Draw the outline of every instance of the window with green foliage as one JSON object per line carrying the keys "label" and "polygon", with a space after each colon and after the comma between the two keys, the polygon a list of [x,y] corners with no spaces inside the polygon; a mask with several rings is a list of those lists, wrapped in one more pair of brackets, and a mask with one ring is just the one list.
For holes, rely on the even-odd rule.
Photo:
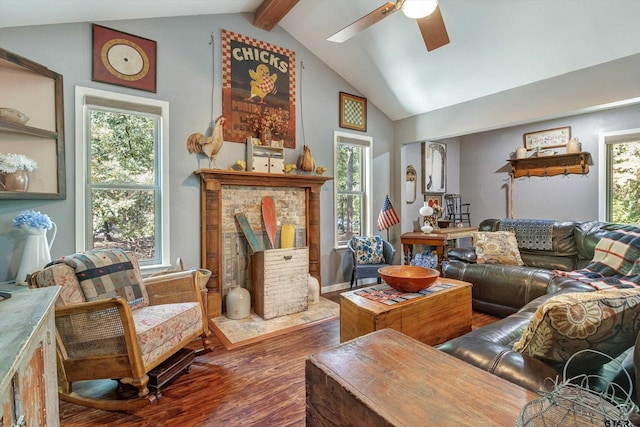
{"label": "window with green foliage", "polygon": [[82,214],[83,238],[79,245],[81,250],[117,247],[134,253],[142,266],[165,264],[168,257],[165,249],[168,243],[168,233],[163,232],[163,224],[168,220],[163,213],[168,199],[162,180],[163,126],[163,108],[156,101],[139,98],[123,100],[116,93],[117,99],[104,98],[89,95],[83,97],[83,107],[84,136],[82,146],[82,165],[78,170],[78,179],[82,181],[82,205],[77,208]]}
{"label": "window with green foliage", "polygon": [[608,143],[606,149],[607,157],[606,161],[607,167],[607,221],[629,224],[640,224],[640,139],[631,139],[627,141]]}
{"label": "window with green foliage", "polygon": [[369,192],[371,187],[369,170],[370,164],[370,152],[371,138],[335,131],[334,138],[335,175],[334,179],[335,209],[335,237],[336,247],[344,247],[352,237],[369,234],[370,222]]}

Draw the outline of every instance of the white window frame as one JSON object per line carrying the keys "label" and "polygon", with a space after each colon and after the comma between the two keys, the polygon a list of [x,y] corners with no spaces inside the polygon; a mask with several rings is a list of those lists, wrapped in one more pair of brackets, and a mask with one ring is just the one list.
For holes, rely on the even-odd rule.
{"label": "white window frame", "polygon": [[609,198],[607,180],[608,182],[610,171],[609,160],[607,154],[607,145],[617,143],[636,141],[640,139],[640,128],[629,129],[599,134],[598,153],[599,162],[598,171],[599,180],[598,183],[598,221],[608,221],[607,216],[607,205]]}
{"label": "white window frame", "polygon": [[[337,150],[339,144],[348,144],[360,146],[364,149],[363,158],[364,162],[363,173],[363,184],[365,188],[363,190],[363,207],[361,231],[364,235],[372,235],[372,213],[372,176],[371,169],[373,160],[372,156],[373,138],[369,136],[339,131],[334,131],[334,146],[333,150],[334,156],[334,170],[337,176]],[[338,198],[338,180],[336,175],[333,180],[334,186],[334,201],[333,224],[334,246],[337,249],[346,249],[346,244],[338,244],[337,214]]]}
{"label": "white window frame", "polygon": [[171,266],[170,259],[170,231],[169,164],[168,158],[169,148],[169,102],[84,87],[76,86],[75,91],[75,141],[76,145],[75,170],[75,197],[76,201],[75,208],[76,221],[75,240],[76,251],[82,251],[86,250],[88,227],[85,214],[88,201],[86,191],[87,161],[90,130],[89,126],[86,101],[87,97],[99,98],[117,103],[118,102],[154,107],[161,110],[158,132],[161,140],[159,149],[157,165],[159,169],[160,185],[161,210],[160,215],[161,250],[162,254],[160,264],[146,265],[140,267],[144,276],[166,269]]}

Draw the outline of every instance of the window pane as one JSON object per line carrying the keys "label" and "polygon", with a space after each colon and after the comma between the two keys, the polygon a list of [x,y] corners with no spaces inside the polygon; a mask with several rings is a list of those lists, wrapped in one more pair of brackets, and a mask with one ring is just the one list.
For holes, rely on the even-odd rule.
{"label": "window pane", "polygon": [[96,183],[120,183],[151,184],[155,182],[154,176],[155,160],[155,130],[156,118],[136,114],[91,110],[91,182]]}
{"label": "window pane", "polygon": [[155,191],[148,190],[93,189],[92,194],[92,200],[93,220],[92,225],[93,247],[97,249],[115,247],[134,252],[139,260],[156,259],[155,240]]}
{"label": "window pane", "polygon": [[611,156],[611,221],[617,223],[640,224],[640,205],[637,200],[640,200],[640,142],[629,142],[627,143],[611,144],[610,152]]}
{"label": "window pane", "polygon": [[350,240],[352,236],[356,236],[361,235],[362,213],[362,196],[358,195],[351,195],[339,194],[337,198],[337,226],[338,244],[345,244]]}
{"label": "window pane", "polygon": [[336,175],[338,180],[337,183],[338,192],[351,191],[362,191],[362,161],[363,149],[357,146],[342,144],[338,145],[336,155],[338,156],[337,167],[338,169]]}

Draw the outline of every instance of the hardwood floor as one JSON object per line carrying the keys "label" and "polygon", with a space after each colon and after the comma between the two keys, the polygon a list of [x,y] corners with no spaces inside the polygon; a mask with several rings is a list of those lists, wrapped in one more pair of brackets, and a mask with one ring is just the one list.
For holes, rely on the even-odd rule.
{"label": "hardwood floor", "polygon": [[[305,426],[305,384],[304,369],[306,357],[310,354],[322,351],[339,344],[339,320],[334,320],[242,348],[229,351],[217,341],[215,351],[196,358],[189,373],[182,375],[164,389],[161,399],[156,404],[128,413],[110,412],[91,409],[60,401],[61,427],[118,426],[147,427],[232,426]],[[474,328],[493,322],[496,318],[474,312],[473,321]],[[338,302],[340,292],[334,292],[323,296]]]}

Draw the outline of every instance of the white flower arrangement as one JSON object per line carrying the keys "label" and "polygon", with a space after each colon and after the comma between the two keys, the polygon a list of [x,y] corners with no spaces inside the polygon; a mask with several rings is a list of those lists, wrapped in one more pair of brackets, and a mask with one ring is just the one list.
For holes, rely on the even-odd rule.
{"label": "white flower arrangement", "polygon": [[26,156],[21,154],[9,153],[8,154],[0,153],[0,173],[14,173],[21,170],[34,171],[37,167],[37,162],[34,160]]}

